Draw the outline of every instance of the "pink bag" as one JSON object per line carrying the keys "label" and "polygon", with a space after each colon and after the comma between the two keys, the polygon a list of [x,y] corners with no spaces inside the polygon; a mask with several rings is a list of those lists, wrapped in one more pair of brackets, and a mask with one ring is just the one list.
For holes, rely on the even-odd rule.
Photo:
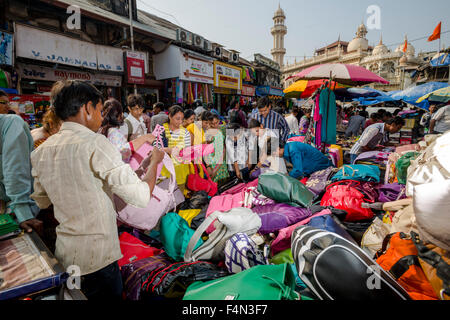
{"label": "pink bag", "polygon": [[200,163],[202,158],[210,154],[214,153],[214,145],[212,144],[200,144],[198,145],[190,146],[182,149],[179,153],[175,158],[180,162],[186,163],[192,162],[196,163]]}
{"label": "pink bag", "polygon": [[290,138],[286,141],[289,142],[304,142],[304,141],[306,137],[307,136],[295,136]]}
{"label": "pink bag", "polygon": [[283,229],[280,229],[278,234],[274,241],[273,241],[271,245],[272,255],[276,254],[291,247],[291,236],[293,232],[296,228],[300,226],[305,225],[313,218],[317,217],[331,214],[331,211],[329,209],[325,209],[295,224]]}
{"label": "pink bag", "polygon": [[[139,208],[126,204],[121,198],[114,194],[114,201],[119,221],[138,229],[145,230],[151,230],[156,226],[160,218],[168,212],[176,207],[176,200],[174,196],[174,192],[176,184],[175,170],[171,158],[165,153],[164,159],[160,165],[164,165],[171,174],[168,190],[163,189],[157,185],[155,186],[148,205],[144,208]],[[148,150],[149,145],[152,151],[153,146],[146,144],[138,150],[137,154],[141,155]],[[158,165],[158,171],[157,176],[159,178],[161,171]],[[132,168],[136,166],[135,162],[132,167]]]}

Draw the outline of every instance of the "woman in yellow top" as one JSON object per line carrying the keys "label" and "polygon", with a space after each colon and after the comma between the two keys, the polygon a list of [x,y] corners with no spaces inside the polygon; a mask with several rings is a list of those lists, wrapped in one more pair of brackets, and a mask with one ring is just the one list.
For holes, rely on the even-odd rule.
{"label": "woman in yellow top", "polygon": [[201,127],[197,126],[197,125],[199,121],[192,123],[185,128],[190,132],[191,136],[191,145],[205,144],[206,142],[205,136],[205,132],[209,127],[210,121],[212,121],[212,113],[208,111],[204,111],[200,116]]}
{"label": "woman in yellow top", "polygon": [[[164,149],[165,152],[171,156],[175,169],[177,183],[181,191],[184,191],[184,186],[186,182],[188,174],[190,173],[189,164],[185,164],[178,161],[172,154],[178,154],[178,151],[173,149],[179,150],[191,146],[191,136],[188,130],[182,126],[182,124],[184,117],[183,109],[179,105],[174,105],[169,110],[169,122],[164,124],[165,132],[165,136],[169,144]],[[161,174],[169,178],[170,173],[164,168]]]}

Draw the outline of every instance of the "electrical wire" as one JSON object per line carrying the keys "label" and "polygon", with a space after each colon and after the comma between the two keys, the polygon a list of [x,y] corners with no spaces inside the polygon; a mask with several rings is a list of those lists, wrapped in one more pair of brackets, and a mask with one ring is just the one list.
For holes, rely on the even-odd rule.
{"label": "electrical wire", "polygon": [[137,0],[137,2],[146,7],[154,10],[161,13],[171,17],[177,22],[178,26],[182,27],[181,23],[178,20],[174,15],[167,13],[158,9],[154,7],[149,5],[141,0]]}

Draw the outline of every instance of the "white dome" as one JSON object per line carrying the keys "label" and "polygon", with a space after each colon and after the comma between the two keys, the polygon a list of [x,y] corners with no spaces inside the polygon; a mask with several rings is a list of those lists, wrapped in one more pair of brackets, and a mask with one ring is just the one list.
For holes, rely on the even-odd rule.
{"label": "white dome", "polygon": [[285,15],[284,11],[281,9],[280,4],[277,10],[274,15],[274,18],[281,17],[286,18]]}
{"label": "white dome", "polygon": [[387,54],[389,51],[387,47],[383,44],[378,44],[380,45],[377,45],[374,49],[372,53],[372,55],[378,55]]}
{"label": "white dome", "polygon": [[[407,47],[406,55],[414,57],[415,55],[415,49],[413,45],[412,47],[412,44],[408,42]],[[399,52],[403,53],[404,43],[401,43],[395,50],[395,52]]]}
{"label": "white dome", "polygon": [[368,40],[364,38],[354,38],[349,44],[347,48],[347,52],[357,51],[360,48],[360,46],[363,51],[367,51],[368,49]]}

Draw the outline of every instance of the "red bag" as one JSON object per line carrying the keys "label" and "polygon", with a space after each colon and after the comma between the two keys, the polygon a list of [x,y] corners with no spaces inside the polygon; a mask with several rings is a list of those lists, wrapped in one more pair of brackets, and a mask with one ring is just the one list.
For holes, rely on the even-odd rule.
{"label": "red bag", "polygon": [[186,185],[189,190],[196,192],[200,191],[204,191],[208,193],[208,195],[212,197],[213,196],[218,192],[218,184],[212,181],[208,173],[206,168],[203,163],[201,165],[204,173],[207,179],[204,179],[200,177],[198,170],[197,165],[194,165],[195,170],[195,174],[192,174],[188,175]]}
{"label": "red bag", "polygon": [[161,254],[164,251],[147,245],[135,237],[124,231],[119,238],[120,244],[120,248],[123,256],[118,262],[119,267],[142,259]]}
{"label": "red bag", "polygon": [[373,218],[374,215],[371,209],[361,207],[361,204],[365,202],[374,202],[366,197],[354,187],[360,185],[360,181],[353,181],[350,183],[346,180],[342,181],[339,181],[328,186],[324,195],[321,201],[321,206],[331,206],[337,209],[345,210],[347,214],[345,221],[356,221],[369,219]]}

